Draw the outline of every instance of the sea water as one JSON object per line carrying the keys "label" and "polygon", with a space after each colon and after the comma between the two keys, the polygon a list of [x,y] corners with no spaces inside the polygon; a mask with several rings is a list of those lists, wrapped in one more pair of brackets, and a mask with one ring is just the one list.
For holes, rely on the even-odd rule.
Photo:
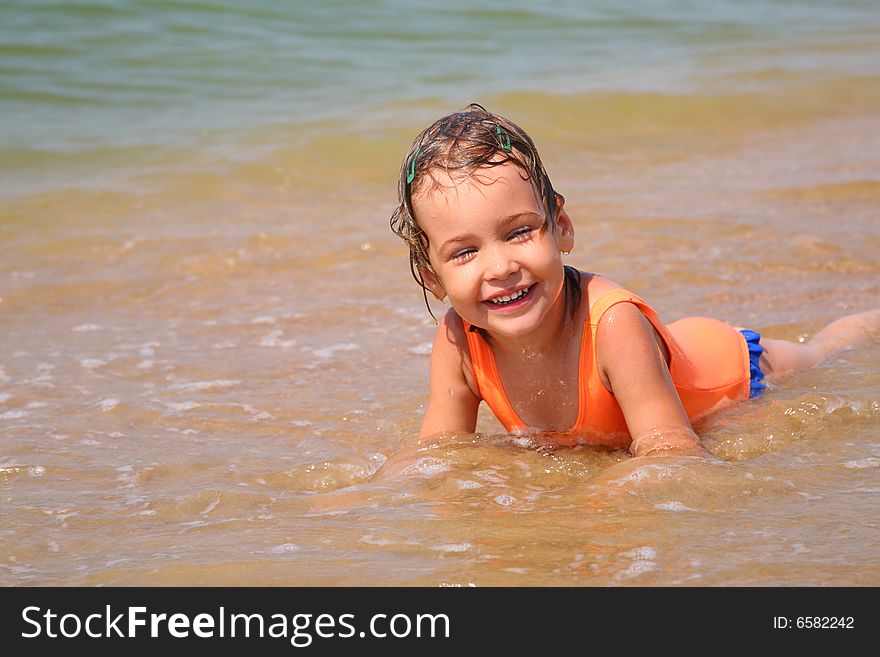
{"label": "sea water", "polygon": [[518,122],[533,136],[577,229],[570,264],[609,277],[649,300],[667,322],[689,314],[709,315],[780,338],[804,340],[839,315],[878,307],[880,292],[880,8],[875,2],[690,2],[682,0],[589,3],[341,1],[318,3],[114,0],[78,2],[8,0],[0,5],[0,571],[4,585],[877,585],[880,581],[880,349],[848,351],[696,427],[720,464],[694,458],[638,459],[585,447],[549,450],[507,436],[483,407],[477,434],[429,443],[399,479],[375,482],[372,473],[418,433],[427,390],[428,355],[435,325],[409,273],[406,249],[388,229],[401,157],[415,134],[432,119],[476,101]]}

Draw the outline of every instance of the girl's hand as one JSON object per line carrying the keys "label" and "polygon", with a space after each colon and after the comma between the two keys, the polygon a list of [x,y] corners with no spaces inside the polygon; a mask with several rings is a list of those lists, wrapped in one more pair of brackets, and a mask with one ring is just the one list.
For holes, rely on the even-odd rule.
{"label": "girl's hand", "polygon": [[664,427],[654,426],[651,431],[633,437],[630,447],[630,451],[633,456],[673,456],[678,455],[713,456],[702,445],[700,439],[690,427],[683,427],[678,425]]}

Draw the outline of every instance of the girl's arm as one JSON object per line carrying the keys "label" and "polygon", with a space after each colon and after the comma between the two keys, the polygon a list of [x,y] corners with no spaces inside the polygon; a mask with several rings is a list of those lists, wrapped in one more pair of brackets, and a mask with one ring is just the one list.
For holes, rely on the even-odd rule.
{"label": "girl's arm", "polygon": [[462,322],[454,311],[449,310],[436,330],[430,362],[430,379],[428,403],[419,436],[420,440],[440,433],[461,432],[471,433],[475,432],[480,398],[474,393],[465,376],[465,355],[467,351],[467,342]]}
{"label": "girl's arm", "polygon": [[629,303],[620,303],[608,310],[600,320],[597,335],[597,354],[600,371],[623,412],[632,441],[629,451],[635,456],[682,454],[706,455],[699,438],[694,432],[673,384],[666,360],[659,346],[652,326],[636,306]]}
{"label": "girl's arm", "polygon": [[430,362],[430,382],[428,403],[418,439],[405,444],[402,449],[390,456],[374,475],[373,481],[391,480],[417,463],[422,440],[446,433],[448,438],[454,438],[449,434],[472,433],[476,430],[477,414],[480,400],[471,389],[464,372],[464,357],[467,347],[463,326],[457,315],[450,311],[439,325],[435,335]]}

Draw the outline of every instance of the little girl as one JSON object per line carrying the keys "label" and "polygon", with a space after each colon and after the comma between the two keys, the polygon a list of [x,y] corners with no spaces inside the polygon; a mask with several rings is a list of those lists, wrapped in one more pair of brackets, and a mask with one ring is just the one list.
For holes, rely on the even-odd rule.
{"label": "little girl", "polygon": [[475,432],[479,402],[485,401],[507,431],[528,433],[544,445],[590,444],[630,450],[633,455],[706,454],[690,423],[737,401],[760,395],[764,377],[814,366],[838,350],[880,341],[880,310],[847,316],[828,325],[806,344],[763,338],[754,331],[735,328],[713,318],[691,317],[664,325],[647,302],[608,279],[563,265],[562,257],[575,247],[574,226],[564,207],[564,198],[555,192],[531,138],[514,123],[475,104],[440,119],[420,133],[403,159],[398,190],[399,204],[391,219],[391,228],[409,245],[411,272],[424,291],[452,304],[436,331],[430,363],[430,394],[419,439],[451,432]]}

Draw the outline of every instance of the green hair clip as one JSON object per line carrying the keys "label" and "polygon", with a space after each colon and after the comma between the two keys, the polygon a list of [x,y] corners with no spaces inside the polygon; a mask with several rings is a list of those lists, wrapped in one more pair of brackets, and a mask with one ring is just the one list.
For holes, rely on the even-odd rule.
{"label": "green hair clip", "polygon": [[495,132],[497,136],[500,147],[506,152],[511,152],[511,143],[509,134],[505,131],[503,131],[499,124],[495,124]]}
{"label": "green hair clip", "polygon": [[406,183],[409,184],[414,180],[415,174],[416,161],[421,149],[421,146],[419,146],[411,159],[406,179]]}

